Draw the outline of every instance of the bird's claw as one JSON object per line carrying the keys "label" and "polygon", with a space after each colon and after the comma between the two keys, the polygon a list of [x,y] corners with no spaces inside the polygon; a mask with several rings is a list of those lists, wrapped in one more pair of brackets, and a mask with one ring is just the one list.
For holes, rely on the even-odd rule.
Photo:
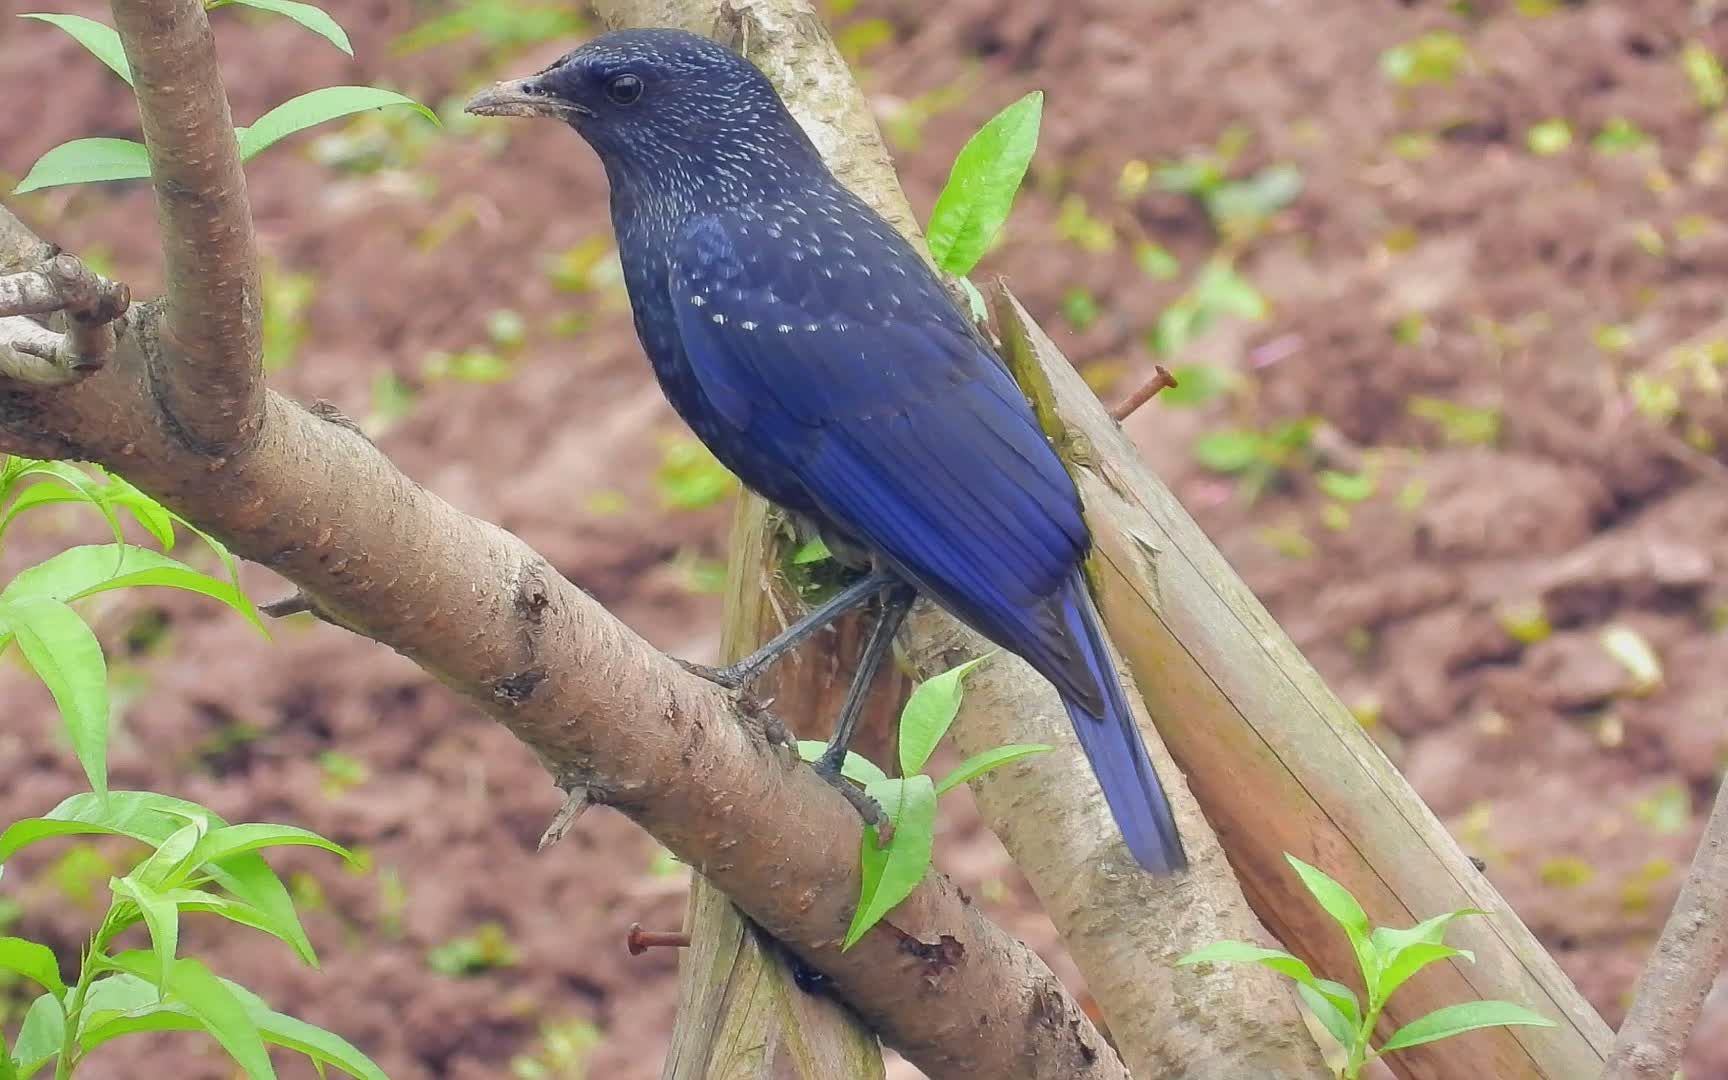
{"label": "bird's claw", "polygon": [[714,667],[697,663],[680,658],[674,658],[679,665],[687,671],[709,682],[729,690],[736,691],[742,688],[746,681],[745,677],[735,667]]}
{"label": "bird's claw", "polygon": [[831,759],[827,753],[812,764],[813,770],[844,796],[866,825],[874,827],[876,831],[878,847],[887,847],[894,835],[892,822],[878,801],[844,777],[841,772],[839,761]]}

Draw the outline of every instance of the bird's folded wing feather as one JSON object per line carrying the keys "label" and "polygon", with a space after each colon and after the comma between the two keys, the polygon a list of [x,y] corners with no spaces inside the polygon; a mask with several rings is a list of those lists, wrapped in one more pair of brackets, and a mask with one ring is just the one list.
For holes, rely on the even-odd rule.
{"label": "bird's folded wing feather", "polygon": [[1051,600],[1078,565],[1088,542],[1076,490],[1009,374],[972,334],[921,264],[912,273],[791,255],[800,250],[747,221],[704,214],[685,226],[668,277],[683,347],[696,379],[723,421],[782,465],[840,527],[881,552],[925,591],[1086,699],[1097,695],[1094,680],[1072,666]]}

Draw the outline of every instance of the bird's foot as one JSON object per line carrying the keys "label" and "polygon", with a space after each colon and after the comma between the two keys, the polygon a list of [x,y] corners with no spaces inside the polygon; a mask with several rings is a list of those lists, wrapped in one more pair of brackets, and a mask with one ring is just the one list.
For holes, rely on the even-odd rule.
{"label": "bird's foot", "polygon": [[879,802],[841,774],[844,749],[837,756],[832,749],[812,764],[813,770],[846,798],[865,824],[876,828],[878,847],[885,847],[890,843],[893,833],[892,823]]}

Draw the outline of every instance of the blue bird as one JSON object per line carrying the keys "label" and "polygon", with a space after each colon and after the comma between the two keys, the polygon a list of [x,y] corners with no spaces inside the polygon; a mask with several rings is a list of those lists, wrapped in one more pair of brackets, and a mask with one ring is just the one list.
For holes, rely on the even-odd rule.
{"label": "blue bird", "polygon": [[1035,668],[1057,688],[1127,846],[1143,868],[1165,874],[1187,865],[1175,823],[1120,686],[1079,567],[1090,545],[1077,490],[1011,376],[908,241],[834,177],[765,76],[741,56],[705,38],[672,29],[602,34],[531,77],[497,84],[468,103],[473,114],[552,117],[566,122],[596,150],[609,180],[613,221],[637,333],[669,402],[710,450],[752,490],[815,524],[836,552],[863,552],[870,572],[748,659],[707,675],[733,687],[844,611],[878,599],[881,613],[821,770],[834,781],[870,675],[883,659],[914,595],[922,594]]}

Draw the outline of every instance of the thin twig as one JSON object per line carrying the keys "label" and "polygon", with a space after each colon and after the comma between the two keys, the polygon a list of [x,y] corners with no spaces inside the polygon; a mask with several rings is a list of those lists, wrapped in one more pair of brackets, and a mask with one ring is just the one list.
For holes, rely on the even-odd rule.
{"label": "thin twig", "polygon": [[[101,278],[71,254],[58,254],[34,269],[0,277],[0,376],[38,385],[55,386],[73,383],[100,369],[115,345],[116,335],[113,323],[128,310],[131,293],[125,284]],[[52,330],[26,316],[63,313],[67,328],[65,334]]]}
{"label": "thin twig", "polygon": [[1639,981],[1632,1006],[1622,1024],[1601,1080],[1667,1080],[1675,1075],[1706,998],[1728,958],[1728,782],[1718,788],[1713,807],[1689,873],[1663,931]]}
{"label": "thin twig", "polygon": [[1124,400],[1110,410],[1111,418],[1120,424],[1164,389],[1176,387],[1179,383],[1171,373],[1162,365],[1155,365],[1154,374]]}
{"label": "thin twig", "polygon": [[537,851],[544,851],[564,838],[574,826],[580,817],[594,803],[588,787],[577,785],[567,789],[567,797],[538,842]]}

